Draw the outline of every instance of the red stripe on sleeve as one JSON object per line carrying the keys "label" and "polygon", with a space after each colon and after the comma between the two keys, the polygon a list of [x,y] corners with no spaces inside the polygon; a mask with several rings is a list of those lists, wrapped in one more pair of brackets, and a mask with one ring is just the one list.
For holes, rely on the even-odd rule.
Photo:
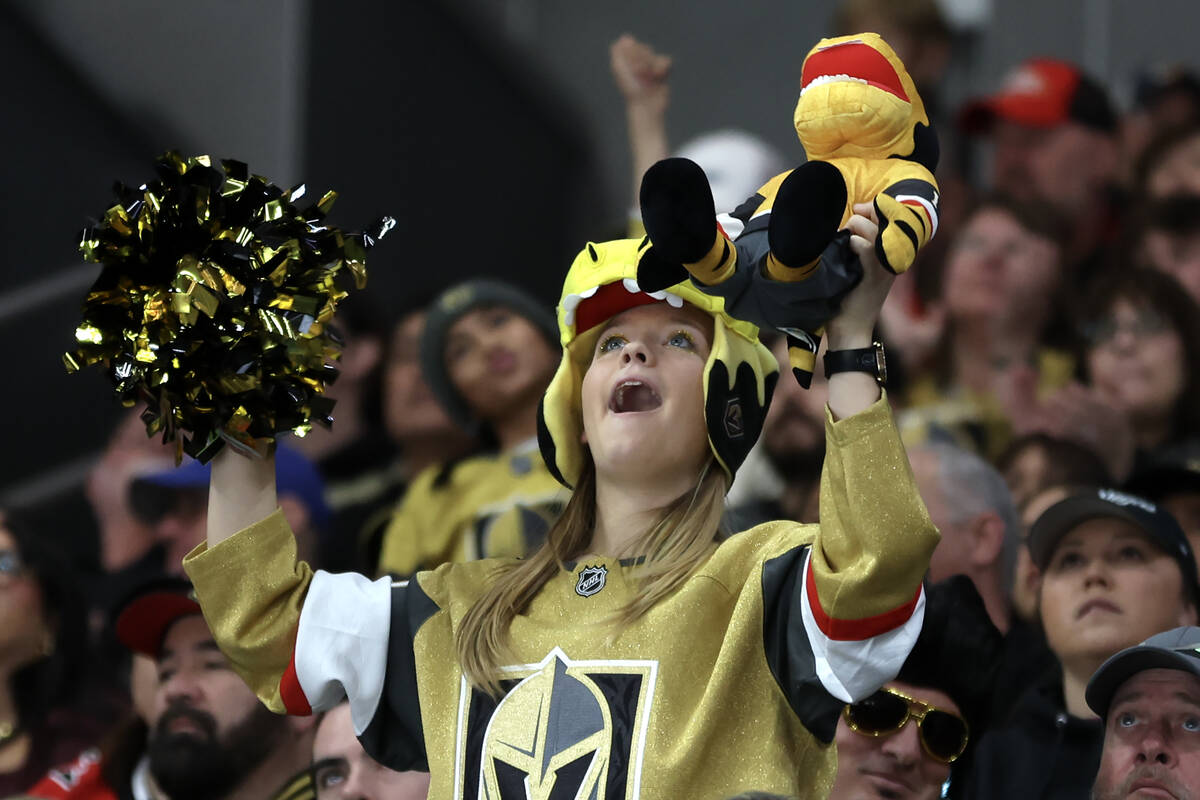
{"label": "red stripe on sleeve", "polygon": [[861,641],[878,636],[900,627],[912,616],[921,593],[921,587],[918,587],[911,601],[901,606],[878,615],[854,620],[837,619],[828,615],[821,606],[810,561],[806,567],[805,584],[807,597],[815,620],[822,633],[831,640],[850,641]]}
{"label": "red stripe on sleeve", "polygon": [[299,683],[295,665],[295,656],[294,651],[287,667],[280,680],[279,689],[281,698],[288,714],[298,716],[306,716],[311,715],[312,709]]}
{"label": "red stripe on sleeve", "polygon": [[914,200],[903,200],[899,203],[912,207],[921,211],[925,217],[927,222],[931,223],[931,217],[928,208],[923,204]]}

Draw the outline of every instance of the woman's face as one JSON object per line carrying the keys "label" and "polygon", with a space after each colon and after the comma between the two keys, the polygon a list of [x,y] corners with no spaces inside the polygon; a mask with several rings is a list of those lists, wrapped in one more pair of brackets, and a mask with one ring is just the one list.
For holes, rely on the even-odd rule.
{"label": "woman's face", "polygon": [[544,392],[557,366],[559,356],[535,326],[522,316],[502,305],[472,310],[461,317],[449,328],[443,357],[451,380],[474,413],[483,420],[494,424],[535,405]]}
{"label": "woman's face", "polygon": [[1052,295],[1060,278],[1059,251],[1054,242],[1026,230],[1005,210],[998,208],[983,208],[970,217],[955,241],[946,264],[943,298],[950,317],[961,319],[994,319],[1009,321],[1019,318],[1031,321],[1045,316]]}
{"label": "woman's face", "polygon": [[1183,392],[1186,379],[1184,361],[1185,357],[1182,340],[1167,318],[1148,308],[1136,306],[1127,300],[1119,298],[1107,317],[1096,324],[1089,334],[1090,343],[1086,358],[1091,383],[1104,399],[1115,408],[1128,414],[1133,420],[1170,418]]}
{"label": "woman's face", "polygon": [[42,652],[47,632],[42,605],[41,592],[36,578],[22,560],[14,538],[0,522],[0,665],[9,669],[15,669],[34,661]]}
{"label": "woman's face", "polygon": [[1090,661],[1105,658],[1156,633],[1179,626],[1195,624],[1195,610],[1184,600],[1181,570],[1173,559],[1149,541],[1134,525],[1116,518],[1097,518],[1082,522],[1060,539],[1041,577],[1040,614],[1050,648],[1065,664],[1078,657]]}
{"label": "woman's face", "polygon": [[632,308],[612,318],[598,337],[593,360],[582,382],[584,440],[590,447],[598,475],[618,475],[623,480],[645,476],[648,480],[686,471],[697,475],[710,455],[703,405],[703,371],[711,348],[713,317],[688,304],[678,310],[663,302]]}

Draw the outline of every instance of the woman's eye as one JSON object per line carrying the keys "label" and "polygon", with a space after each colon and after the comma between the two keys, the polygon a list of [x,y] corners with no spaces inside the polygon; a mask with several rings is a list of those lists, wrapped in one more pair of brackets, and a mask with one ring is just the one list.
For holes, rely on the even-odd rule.
{"label": "woman's eye", "polygon": [[324,770],[317,775],[316,782],[319,788],[328,788],[339,784],[345,779],[339,770]]}
{"label": "woman's eye", "polygon": [[624,345],[626,341],[624,337],[619,335],[610,335],[602,340],[598,348],[598,352],[605,353],[617,350]]}
{"label": "woman's eye", "polygon": [[679,347],[687,349],[695,349],[695,343],[693,337],[688,333],[684,331],[677,331],[668,338],[668,344],[673,347]]}
{"label": "woman's eye", "polygon": [[1061,554],[1053,563],[1053,567],[1057,570],[1063,570],[1072,569],[1078,567],[1084,563],[1083,556],[1076,552],[1066,552]]}
{"label": "woman's eye", "polygon": [[1127,562],[1135,562],[1139,563],[1145,561],[1145,555],[1140,548],[1131,545],[1120,548],[1118,555],[1119,560]]}
{"label": "woman's eye", "polygon": [[1200,732],[1200,718],[1196,717],[1188,717],[1183,720],[1182,726],[1186,732]]}

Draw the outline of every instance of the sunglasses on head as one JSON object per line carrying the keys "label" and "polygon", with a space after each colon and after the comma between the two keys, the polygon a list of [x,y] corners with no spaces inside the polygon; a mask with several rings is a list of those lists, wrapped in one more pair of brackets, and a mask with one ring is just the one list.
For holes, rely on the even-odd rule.
{"label": "sunglasses on head", "polygon": [[933,759],[948,764],[956,760],[964,751],[968,743],[969,731],[966,721],[959,715],[907,696],[892,688],[883,688],[864,700],[844,707],[843,716],[849,727],[858,734],[875,737],[891,735],[902,729],[910,719],[916,720],[920,742],[924,751]]}

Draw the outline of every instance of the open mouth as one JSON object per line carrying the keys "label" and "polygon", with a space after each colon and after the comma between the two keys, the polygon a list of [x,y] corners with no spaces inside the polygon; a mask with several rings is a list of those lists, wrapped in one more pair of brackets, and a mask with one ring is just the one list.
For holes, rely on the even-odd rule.
{"label": "open mouth", "polygon": [[652,386],[639,380],[626,380],[618,384],[614,389],[610,398],[609,409],[615,413],[632,413],[652,411],[658,408],[663,404],[661,398]]}
{"label": "open mouth", "polygon": [[894,95],[908,103],[909,99],[895,70],[884,55],[874,48],[858,40],[853,40],[827,47],[810,56],[803,65],[801,97],[809,88],[833,82],[851,81],[873,86]]}

